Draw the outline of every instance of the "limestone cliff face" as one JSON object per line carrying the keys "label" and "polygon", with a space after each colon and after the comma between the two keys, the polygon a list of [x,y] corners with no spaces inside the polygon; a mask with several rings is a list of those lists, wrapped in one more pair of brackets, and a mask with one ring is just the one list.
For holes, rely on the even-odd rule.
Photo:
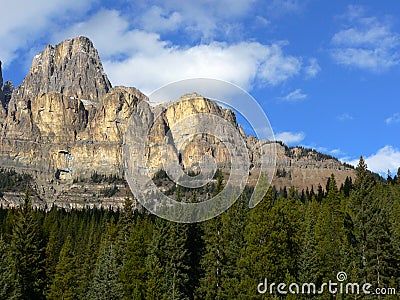
{"label": "limestone cliff face", "polygon": [[[185,170],[198,170],[199,159],[205,154],[212,156],[220,168],[230,169],[230,153],[222,141],[210,134],[198,134],[187,136],[180,123],[190,117],[190,125],[194,128],[201,126],[200,117],[195,117],[200,113],[213,115],[223,119],[239,132],[245,142],[250,161],[249,171],[251,176],[250,181],[257,177],[257,165],[262,147],[271,142],[259,140],[250,136],[246,136],[238,125],[233,111],[221,107],[214,102],[196,94],[185,95],[171,105],[150,106],[145,95],[135,88],[121,87],[112,87],[104,72],[98,53],[91,42],[86,37],[77,37],[60,43],[54,47],[48,46],[34,58],[30,71],[20,86],[13,90],[12,83],[8,84],[9,103],[5,101],[4,88],[0,90],[1,103],[0,108],[0,166],[7,168],[11,168],[32,174],[37,180],[42,198],[49,202],[64,200],[64,206],[68,193],[73,189],[72,180],[88,178],[94,173],[123,176],[122,144],[128,121],[133,114],[140,114],[142,128],[133,128],[132,136],[146,128],[150,129],[147,136],[145,153],[134,153],[134,155],[146,155],[147,165],[154,173],[162,167],[163,144],[166,136],[168,150]],[[273,183],[278,186],[317,187],[318,183],[324,185],[328,177],[333,173],[337,176],[339,184],[354,171],[345,167],[338,160],[301,148],[288,148],[284,145],[277,143],[277,175]],[[224,132],[225,128],[213,120],[208,126]],[[141,110],[135,111],[140,102]],[[2,78],[0,69],[0,82]],[[51,189],[47,186],[51,183]]]}
{"label": "limestone cliff face", "polygon": [[2,63],[0,60],[0,102],[4,108],[4,102],[3,85],[3,80],[2,67]]}
{"label": "limestone cliff face", "polygon": [[3,167],[12,167],[32,173],[44,180],[71,180],[76,177],[89,176],[94,172],[109,174],[121,174],[121,146],[125,124],[137,103],[146,98],[141,92],[133,88],[117,87],[113,89],[105,74],[97,52],[90,40],[84,37],[78,38],[67,40],[55,46],[47,46],[44,51],[35,56],[30,71],[21,85],[14,90],[9,104],[4,127],[1,133],[1,146],[0,161]]}
{"label": "limestone cliff face", "polygon": [[[162,165],[163,146],[164,138],[167,134],[170,134],[169,140],[171,152],[173,151],[176,159],[184,169],[197,171],[199,161],[204,154],[208,154],[214,158],[219,167],[229,167],[230,155],[223,142],[213,135],[213,130],[208,130],[204,133],[194,134],[189,135],[185,127],[188,125],[193,128],[201,127],[201,118],[200,114],[209,114],[224,119],[229,123],[237,130],[239,128],[234,114],[232,110],[224,109],[214,102],[196,94],[188,94],[183,96],[171,105],[161,105],[154,109],[154,123],[149,133],[149,140],[148,155],[149,167],[153,170],[159,169]],[[222,125],[217,120],[206,125],[210,129],[215,129]],[[179,140],[184,140],[181,146]]]}
{"label": "limestone cliff face", "polygon": [[3,125],[6,117],[6,113],[5,96],[3,90],[3,82],[2,67],[2,63],[0,60],[0,129]]}
{"label": "limestone cliff face", "polygon": [[26,100],[41,94],[46,93],[53,92],[80,99],[98,102],[100,98],[108,92],[111,87],[111,85],[104,71],[97,51],[90,40],[85,37],[77,37],[77,38],[65,40],[54,47],[49,45],[40,53],[34,57],[29,73],[25,78],[23,82],[15,91],[13,98]]}

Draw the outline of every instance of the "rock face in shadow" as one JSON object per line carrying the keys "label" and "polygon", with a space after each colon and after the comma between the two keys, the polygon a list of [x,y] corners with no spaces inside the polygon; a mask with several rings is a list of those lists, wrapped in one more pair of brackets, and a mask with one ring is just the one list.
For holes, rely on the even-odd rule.
{"label": "rock face in shadow", "polygon": [[0,128],[2,128],[4,122],[6,117],[5,98],[5,96],[3,90],[3,80],[2,67],[2,63],[0,60]]}
{"label": "rock face in shadow", "polygon": [[[42,198],[49,203],[60,201],[59,205],[68,207],[68,202],[79,203],[79,196],[63,197],[61,195],[73,195],[72,180],[90,178],[93,173],[123,177],[122,145],[129,118],[134,114],[139,103],[146,108],[141,110],[143,122],[136,132],[141,132],[151,124],[146,143],[145,155],[148,161],[148,166],[154,173],[162,167],[163,143],[166,135],[171,134],[168,138],[167,142],[169,149],[184,170],[198,171],[200,158],[205,154],[212,156],[219,167],[228,169],[230,165],[230,152],[219,139],[210,135],[202,134],[191,136],[181,145],[175,145],[186,134],[179,129],[179,123],[186,118],[201,113],[211,114],[223,119],[239,132],[246,144],[251,163],[250,172],[253,177],[257,177],[257,163],[262,145],[269,142],[246,136],[238,125],[233,111],[221,107],[214,102],[196,94],[185,95],[171,106],[160,105],[156,107],[151,107],[146,96],[137,89],[129,87],[112,87],[104,71],[97,51],[87,37],[76,37],[62,42],[54,47],[49,45],[40,53],[34,57],[30,71],[20,86],[14,89],[10,81],[4,85],[0,67],[0,123],[0,163],[3,168],[10,168],[33,175]],[[278,186],[293,186],[300,188],[323,185],[333,172],[341,184],[347,176],[353,175],[353,170],[346,167],[337,160],[302,148],[287,148],[284,144],[276,143],[277,153],[277,175],[273,182]],[[200,126],[195,116],[191,121],[191,127]],[[114,200],[116,206],[121,205],[124,197]],[[210,123],[209,127],[218,127],[217,123]]]}

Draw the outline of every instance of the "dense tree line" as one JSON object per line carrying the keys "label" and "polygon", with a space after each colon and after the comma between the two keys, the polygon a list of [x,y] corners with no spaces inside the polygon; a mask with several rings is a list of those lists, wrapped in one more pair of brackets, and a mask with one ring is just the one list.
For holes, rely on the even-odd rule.
{"label": "dense tree line", "polygon": [[[33,210],[28,190],[21,209],[0,209],[0,299],[275,299],[279,298],[296,299],[332,299],[332,295],[325,293],[321,295],[281,295],[276,292],[263,294],[257,293],[257,286],[266,279],[275,283],[314,282],[317,286],[330,280],[337,281],[336,276],[339,271],[347,272],[349,282],[369,282],[375,287],[400,287],[400,173],[386,181],[380,181],[373,177],[361,158],[355,179],[349,179],[339,188],[333,175],[324,189],[299,192],[293,189],[278,191],[270,189],[261,203],[251,210],[247,205],[251,193],[248,189],[228,211],[208,221],[196,224],[180,224],[167,221],[143,212],[133,211],[131,200],[127,199],[123,211],[52,209],[48,212]],[[361,295],[337,295],[336,299],[362,299]],[[218,177],[214,194],[223,189],[222,178]],[[397,299],[397,294],[384,299]],[[193,202],[200,196],[193,194]]]}

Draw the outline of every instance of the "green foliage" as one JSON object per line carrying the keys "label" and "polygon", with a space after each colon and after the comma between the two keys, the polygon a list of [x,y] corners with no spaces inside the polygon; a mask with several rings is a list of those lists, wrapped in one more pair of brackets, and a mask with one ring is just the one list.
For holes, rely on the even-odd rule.
{"label": "green foliage", "polygon": [[119,191],[118,187],[115,184],[111,187],[107,187],[102,189],[101,192],[101,193],[103,197],[108,197],[108,198],[113,196]]}
{"label": "green foliage", "polygon": [[[125,179],[124,178],[114,174],[110,175],[98,174],[96,171],[92,173],[90,178],[90,182],[95,183],[99,183],[118,184],[123,184],[125,183]],[[85,180],[80,180],[77,178],[73,180],[76,182],[83,181]]]}
{"label": "green foliage", "polygon": [[11,252],[14,262],[13,266],[16,286],[20,299],[41,299],[44,297],[43,292],[45,273],[45,261],[43,244],[44,242],[42,235],[38,217],[32,207],[31,199],[29,194],[29,190],[27,190],[24,198],[24,202],[21,209],[17,210],[15,218],[11,238]]}
{"label": "green foliage", "polygon": [[47,299],[76,299],[77,296],[75,286],[76,288],[77,282],[76,259],[74,253],[71,236],[68,236],[62,247],[58,263],[57,263],[55,275],[51,285],[49,294],[47,295]]}
{"label": "green foliage", "polygon": [[[375,287],[400,287],[400,183],[397,175],[387,182],[375,179],[361,158],[354,178],[347,178],[339,190],[333,175],[323,187],[299,192],[291,186],[278,191],[271,188],[255,208],[249,209],[248,204],[252,190],[248,189],[227,211],[215,218],[198,224],[178,224],[155,217],[134,208],[133,201],[127,197],[124,210],[112,211],[98,209],[77,211],[52,208],[47,213],[32,208],[28,192],[21,207],[14,209],[0,209],[0,299],[247,299],[328,299],[330,295],[297,295],[257,294],[257,285],[266,278],[271,282],[314,282],[318,284],[335,279],[338,271],[345,271],[352,282],[370,282]],[[177,187],[174,192],[178,201],[202,201],[207,196],[200,192],[193,194],[183,187]],[[215,195],[224,189],[224,178],[219,171],[207,193]],[[96,174],[92,180],[104,180],[103,176]]]}
{"label": "green foliage", "polygon": [[5,242],[2,236],[0,236],[0,299],[5,299],[10,298],[17,295],[14,295],[15,289],[14,284],[14,280],[11,266],[13,266],[13,261],[11,256],[10,249],[9,245]]}
{"label": "green foliage", "polygon": [[88,296],[89,299],[94,299],[115,300],[123,298],[123,289],[122,284],[119,279],[119,267],[116,260],[115,250],[115,246],[111,240],[107,236],[101,244],[99,255],[95,266],[93,278],[89,287]]}
{"label": "green foliage", "polygon": [[23,192],[30,183],[32,179],[31,175],[25,174],[20,174],[16,172],[13,170],[7,170],[3,168],[0,168],[0,191],[4,192],[7,191],[15,192],[20,191],[18,192]]}
{"label": "green foliage", "polygon": [[147,222],[148,221],[138,218],[133,226],[132,231],[126,245],[125,256],[121,272],[121,278],[123,285],[125,295],[132,295],[132,299],[145,299],[146,293],[146,281],[148,281],[148,271],[146,263],[147,252],[151,241],[152,231],[151,223]]}

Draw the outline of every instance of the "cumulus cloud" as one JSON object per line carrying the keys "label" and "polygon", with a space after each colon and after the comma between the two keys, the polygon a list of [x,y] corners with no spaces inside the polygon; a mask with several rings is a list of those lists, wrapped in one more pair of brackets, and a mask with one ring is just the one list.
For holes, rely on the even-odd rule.
{"label": "cumulus cloud", "polygon": [[389,125],[392,124],[396,123],[400,123],[400,113],[394,113],[394,114],[386,119],[385,118],[385,123]]}
{"label": "cumulus cloud", "polygon": [[57,0],[52,1],[42,0],[32,1],[18,0],[2,2],[1,9],[2,12],[0,20],[0,40],[2,41],[0,49],[0,57],[6,65],[10,64],[12,60],[16,58],[18,50],[28,48],[41,37],[48,32],[49,27],[53,29],[58,28],[59,21],[65,24],[86,13],[93,1],[91,0],[73,0],[69,1]]}
{"label": "cumulus cloud", "polygon": [[142,26],[147,30],[151,32],[161,32],[175,30],[184,22],[184,16],[180,12],[174,11],[167,11],[159,6],[152,6],[140,17]]}
{"label": "cumulus cloud", "polygon": [[284,142],[286,144],[293,144],[301,142],[305,138],[305,134],[302,132],[294,132],[287,131],[283,132],[275,134],[275,140]]}
{"label": "cumulus cloud", "polygon": [[[192,46],[179,46],[161,39],[160,35],[136,29],[131,29],[128,20],[115,10],[102,10],[84,22],[77,23],[54,36],[55,41],[77,35],[86,35],[91,38],[98,49],[102,58],[107,72],[113,84],[135,86],[147,93],[173,81],[197,77],[214,78],[228,81],[250,90],[254,84],[261,84],[276,85],[298,74],[302,67],[301,59],[284,53],[285,42],[279,42],[267,45],[256,42],[242,42],[230,44],[223,42],[213,42]],[[100,26],[106,19],[109,26]]]}
{"label": "cumulus cloud", "polygon": [[[395,174],[400,166],[400,150],[390,145],[386,145],[386,146],[378,150],[376,153],[364,158],[368,166],[368,169],[374,172],[378,173],[382,175],[386,175],[388,170]],[[359,160],[357,159],[348,162],[356,167]]]}
{"label": "cumulus cloud", "polygon": [[290,102],[292,101],[296,101],[303,100],[307,98],[307,95],[303,93],[301,89],[297,89],[284,96],[285,97],[280,97],[279,99]]}
{"label": "cumulus cloud", "polygon": [[251,8],[258,2],[254,0],[242,0],[232,1],[228,0],[214,1],[190,1],[168,0],[154,0],[151,6],[144,5],[140,14],[136,17],[135,25],[139,28],[149,32],[160,32],[176,30],[178,23],[182,30],[192,35],[192,38],[197,38],[203,41],[211,41],[218,35],[225,35],[232,23],[232,19],[239,20],[247,15]]}
{"label": "cumulus cloud", "polygon": [[396,32],[392,31],[390,24],[383,22],[377,18],[366,16],[364,10],[358,6],[349,6],[348,10],[344,17],[346,23],[345,28],[339,31],[332,37],[331,42],[332,46],[331,53],[335,61],[339,64],[379,72],[386,70],[391,67],[399,64],[400,60],[399,54],[397,49],[400,43],[400,36]]}

